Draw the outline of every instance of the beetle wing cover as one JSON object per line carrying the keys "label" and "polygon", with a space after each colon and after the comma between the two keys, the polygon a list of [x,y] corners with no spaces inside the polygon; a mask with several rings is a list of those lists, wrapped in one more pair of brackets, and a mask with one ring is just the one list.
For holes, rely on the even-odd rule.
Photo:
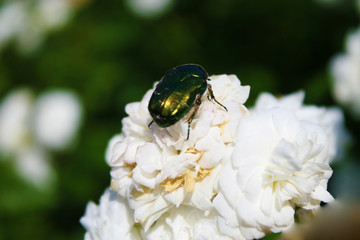
{"label": "beetle wing cover", "polygon": [[187,72],[180,71],[175,68],[168,71],[154,91],[149,103],[149,111],[156,123],[162,127],[170,126],[176,122],[186,114],[192,106],[197,94],[202,95],[206,89],[207,85],[206,79],[202,79]]}

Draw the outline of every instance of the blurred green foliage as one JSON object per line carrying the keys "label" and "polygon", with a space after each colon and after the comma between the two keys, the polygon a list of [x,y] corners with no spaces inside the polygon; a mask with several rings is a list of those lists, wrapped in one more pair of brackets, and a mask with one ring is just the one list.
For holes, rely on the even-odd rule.
{"label": "blurred green foliage", "polygon": [[[50,34],[42,46],[33,53],[25,55],[18,53],[13,45],[9,45],[0,55],[0,98],[12,89],[22,86],[29,86],[39,93],[49,88],[62,88],[71,89],[79,95],[85,108],[84,122],[76,145],[68,151],[55,153],[52,160],[57,176],[57,183],[51,191],[41,192],[18,180],[11,174],[12,170],[8,162],[0,162],[0,239],[82,239],[84,231],[78,222],[89,199],[96,202],[110,181],[109,168],[104,161],[104,153],[108,140],[121,130],[121,120],[125,115],[124,107],[127,103],[140,100],[144,94],[169,68],[186,63],[199,63],[211,74],[236,74],[244,85],[251,85],[250,97],[247,106],[251,106],[259,92],[269,91],[274,94],[284,94],[303,89],[307,92],[306,103],[322,105],[334,105],[328,71],[328,65],[331,58],[343,50],[344,37],[349,30],[358,26],[360,20],[353,1],[343,0],[330,4],[320,4],[316,1],[302,0],[274,0],[270,1],[236,0],[195,0],[175,1],[170,11],[153,18],[144,18],[137,16],[127,8],[123,1],[93,1],[78,11],[66,27]],[[356,121],[347,116],[348,127],[357,140],[360,134]],[[359,156],[358,149],[353,154]]]}

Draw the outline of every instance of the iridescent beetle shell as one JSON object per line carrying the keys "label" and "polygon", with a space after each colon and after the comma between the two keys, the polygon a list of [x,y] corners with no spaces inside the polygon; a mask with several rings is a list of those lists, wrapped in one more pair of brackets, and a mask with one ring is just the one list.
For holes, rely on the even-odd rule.
{"label": "iridescent beetle shell", "polygon": [[193,64],[187,64],[178,66],[167,71],[156,87],[150,99],[148,107],[149,112],[153,119],[149,126],[154,122],[160,127],[167,127],[172,125],[179,121],[186,113],[195,106],[195,108],[192,114],[188,120],[188,134],[187,139],[189,138],[190,126],[192,120],[201,103],[200,99],[207,88],[209,91],[208,98],[218,103],[226,110],[228,110],[216,100],[213,94],[210,83],[208,85],[208,75],[204,68],[199,65]]}

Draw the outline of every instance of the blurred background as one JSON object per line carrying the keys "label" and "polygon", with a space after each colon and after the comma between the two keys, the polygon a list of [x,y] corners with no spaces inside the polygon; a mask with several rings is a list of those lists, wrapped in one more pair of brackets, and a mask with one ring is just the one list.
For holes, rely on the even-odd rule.
{"label": "blurred background", "polygon": [[121,120],[125,115],[124,107],[128,103],[140,100],[147,90],[169,69],[180,64],[195,63],[202,65],[210,74],[236,74],[243,84],[251,86],[250,96],[245,106],[251,107],[259,94],[266,91],[278,95],[286,94],[303,89],[306,93],[305,103],[326,106],[339,105],[344,111],[345,124],[351,136],[351,140],[340,159],[333,164],[334,174],[329,184],[330,192],[336,197],[359,197],[359,193],[360,133],[359,123],[360,113],[354,105],[360,105],[355,96],[344,102],[337,94],[337,78],[341,78],[334,59],[340,56],[355,55],[352,79],[357,88],[343,80],[342,84],[360,92],[360,37],[352,37],[354,43],[348,43],[347,39],[360,28],[360,0],[274,0],[270,1],[238,0],[180,0],[127,0],[113,1],[79,0],[0,0],[0,239],[82,239],[85,231],[79,223],[88,201],[97,201],[110,183],[109,169],[104,158],[105,149],[110,138],[121,131]]}

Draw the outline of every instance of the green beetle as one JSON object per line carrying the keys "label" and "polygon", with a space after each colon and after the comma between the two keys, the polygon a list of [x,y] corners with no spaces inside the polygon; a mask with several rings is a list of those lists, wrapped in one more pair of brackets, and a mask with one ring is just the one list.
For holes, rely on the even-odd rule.
{"label": "green beetle", "polygon": [[179,121],[191,108],[195,107],[189,119],[187,120],[188,124],[188,131],[186,140],[189,140],[190,129],[190,125],[201,103],[201,97],[207,88],[208,90],[208,99],[213,100],[227,111],[227,108],[217,101],[214,96],[211,85],[206,81],[210,81],[208,74],[202,66],[194,64],[184,64],[171,69],[165,74],[157,85],[150,99],[148,106],[149,112],[153,119],[149,124],[149,128],[154,121],[159,127],[167,127],[172,125]]}

